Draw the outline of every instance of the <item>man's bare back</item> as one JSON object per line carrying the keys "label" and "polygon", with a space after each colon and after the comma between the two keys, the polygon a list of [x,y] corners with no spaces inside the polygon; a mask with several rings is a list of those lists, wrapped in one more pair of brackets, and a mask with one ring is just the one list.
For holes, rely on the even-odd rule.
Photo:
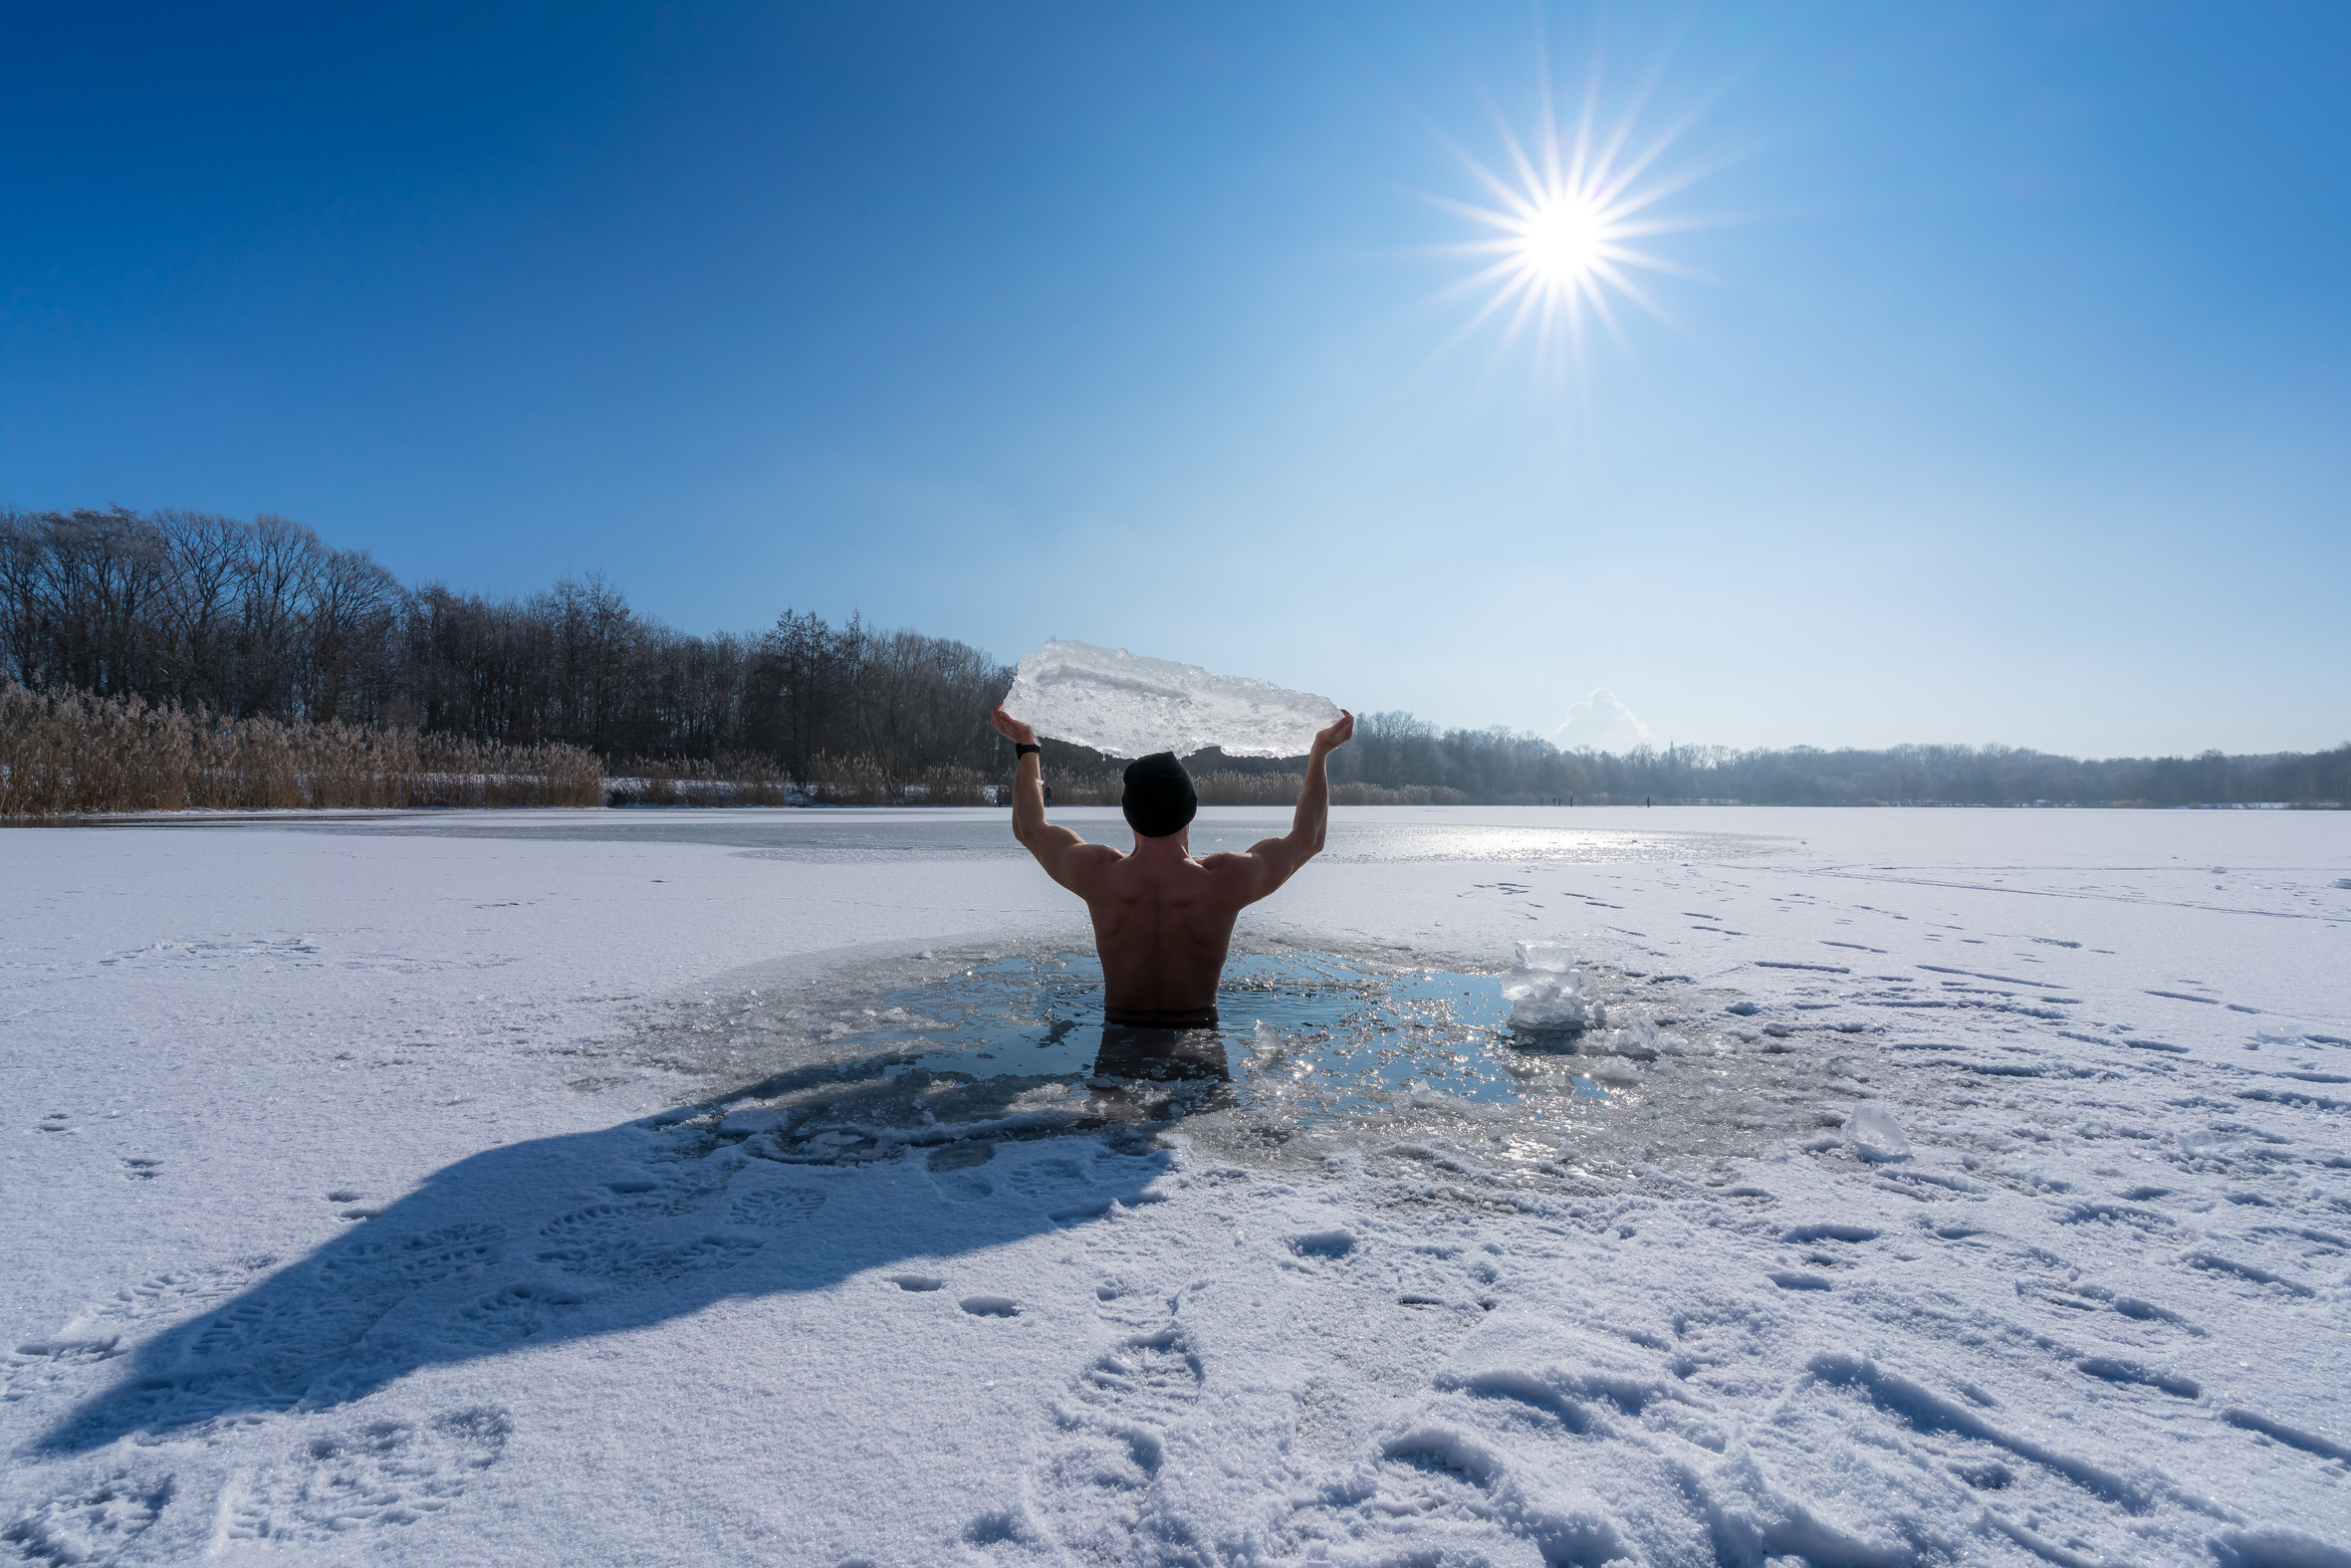
{"label": "man's bare back", "polygon": [[[1342,711],[1338,721],[1315,737],[1291,833],[1257,843],[1248,852],[1190,856],[1188,807],[1174,831],[1150,836],[1139,822],[1130,854],[1083,841],[1074,831],[1046,821],[1039,754],[1022,753],[1014,786],[1014,832],[1052,877],[1087,903],[1105,976],[1106,1008],[1140,1022],[1161,1014],[1171,1021],[1212,1008],[1239,910],[1271,894],[1323,846],[1329,808],[1325,757],[1352,737],[1352,715]],[[999,704],[992,717],[996,728],[1024,748],[1036,745],[1033,728],[1008,716]]]}

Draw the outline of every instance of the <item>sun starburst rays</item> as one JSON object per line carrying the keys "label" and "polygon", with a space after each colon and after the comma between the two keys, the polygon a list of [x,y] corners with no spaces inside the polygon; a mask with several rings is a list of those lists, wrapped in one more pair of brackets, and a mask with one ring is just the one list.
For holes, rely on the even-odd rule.
{"label": "sun starburst rays", "polygon": [[1563,131],[1544,88],[1538,133],[1531,146],[1497,116],[1504,157],[1500,171],[1449,140],[1446,144],[1488,199],[1483,202],[1428,192],[1428,200],[1488,231],[1475,238],[1433,248],[1440,253],[1484,259],[1484,264],[1439,292],[1439,301],[1484,295],[1477,308],[1446,342],[1449,349],[1501,316],[1504,347],[1529,336],[1545,362],[1563,349],[1581,367],[1588,330],[1595,324],[1628,349],[1619,305],[1625,302],[1672,328],[1680,325],[1637,275],[1698,276],[1649,246],[1656,237],[1705,226],[1705,220],[1659,215],[1657,206],[1704,176],[1705,168],[1661,176],[1653,171],[1692,120],[1686,117],[1633,150],[1638,104],[1605,131],[1596,125],[1596,82],[1571,129]]}

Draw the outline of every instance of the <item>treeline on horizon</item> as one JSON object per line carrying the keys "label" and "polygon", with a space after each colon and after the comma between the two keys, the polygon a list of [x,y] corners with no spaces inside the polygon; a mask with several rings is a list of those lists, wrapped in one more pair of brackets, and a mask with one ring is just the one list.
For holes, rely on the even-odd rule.
{"label": "treeline on horizon", "polygon": [[[250,521],[170,508],[142,514],[118,507],[45,514],[0,507],[0,672],[34,692],[83,692],[236,720],[353,725],[514,747],[569,745],[593,753],[611,774],[651,771],[708,779],[790,779],[839,798],[967,797],[975,781],[1008,778],[1013,758],[986,721],[1013,668],[964,642],[785,609],[763,632],[688,634],[633,609],[619,588],[594,574],[526,597],[494,599],[433,583],[405,585],[364,552],[334,549],[303,524],[266,514]],[[1700,747],[1569,753],[1530,733],[1439,728],[1405,712],[1362,714],[1355,742],[1332,758],[1337,798],[1361,801],[1824,804],[2332,804],[2351,801],[2351,743],[2322,754],[2083,760],[1998,746],[1904,746],[1878,751]],[[1049,776],[1068,800],[1115,799],[1117,764],[1080,748],[1048,743]],[[1234,798],[1282,798],[1295,764],[1210,756],[1194,761]]]}

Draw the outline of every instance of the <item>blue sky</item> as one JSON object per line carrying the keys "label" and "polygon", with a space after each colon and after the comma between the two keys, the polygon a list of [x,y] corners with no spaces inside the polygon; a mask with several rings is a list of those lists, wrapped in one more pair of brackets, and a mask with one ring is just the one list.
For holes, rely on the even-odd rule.
{"label": "blue sky", "polygon": [[[1011,659],[1055,634],[1127,647],[1451,722],[1551,732],[1594,687],[1611,689],[1659,738],[1750,745],[1992,741],[2085,754],[2321,748],[2351,738],[2351,9],[2333,5],[1788,5],[1648,9],[1511,5],[14,7],[0,77],[0,502],[284,512],[417,579],[505,594],[601,568],[644,610],[688,629],[758,628],[787,606],[964,637]],[[1426,196],[1481,199],[1448,143],[1499,165],[1502,123],[1534,134],[1546,58],[1563,115],[1586,101],[1641,145],[1689,116],[1651,176],[1701,176],[1653,210],[1709,224],[1642,243],[1698,277],[1642,275],[1671,324],[1631,308],[1581,358],[1489,324],[1455,342],[1477,297],[1436,298],[1477,263],[1436,249],[1482,232]]]}

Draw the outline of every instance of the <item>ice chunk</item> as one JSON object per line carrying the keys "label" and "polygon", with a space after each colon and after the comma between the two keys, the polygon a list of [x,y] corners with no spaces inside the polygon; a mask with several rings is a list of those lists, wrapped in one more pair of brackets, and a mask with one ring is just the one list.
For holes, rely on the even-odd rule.
{"label": "ice chunk", "polygon": [[1661,1034],[1653,1020],[1638,1017],[1611,1032],[1607,1038],[1607,1048],[1612,1054],[1643,1060],[1652,1060],[1662,1053]]}
{"label": "ice chunk", "polygon": [[1201,667],[1072,641],[1054,641],[1021,661],[1004,704],[1007,713],[1052,738],[1081,745],[1113,757],[1138,757],[1169,750],[1183,757],[1213,747],[1232,757],[1288,758],[1308,754],[1315,732],[1336,721],[1339,710],[1326,698],[1278,688],[1249,678],[1216,675]]}
{"label": "ice chunk", "polygon": [[1518,943],[1518,966],[1505,977],[1501,995],[1515,1005],[1509,1022],[1514,1029],[1540,1031],[1575,1030],[1605,1025],[1605,1007],[1587,994],[1582,977],[1569,966],[1568,950],[1558,944]]}
{"label": "ice chunk", "polygon": [[1907,1158],[1911,1151],[1909,1143],[1901,1127],[1889,1114],[1877,1108],[1865,1106],[1853,1111],[1843,1128],[1846,1144],[1866,1161],[1889,1161]]}

